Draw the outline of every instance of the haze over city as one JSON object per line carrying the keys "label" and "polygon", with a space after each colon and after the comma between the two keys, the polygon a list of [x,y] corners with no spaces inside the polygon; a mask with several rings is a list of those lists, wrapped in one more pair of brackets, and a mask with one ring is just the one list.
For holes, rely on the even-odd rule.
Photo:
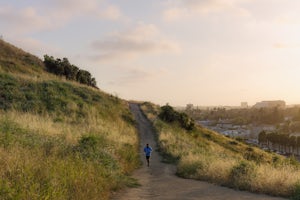
{"label": "haze over city", "polygon": [[144,100],[160,104],[185,105],[190,102],[196,105],[238,105],[245,100],[250,105],[263,100],[284,100],[288,104],[300,104],[299,64],[300,32],[300,1],[266,0],[171,0],[160,1],[132,0],[128,1],[114,0],[46,0],[42,1],[34,0],[23,1],[11,0],[9,1],[0,1],[0,33],[3,39],[21,48],[42,58],[44,54],[52,55],[56,57],[67,57],[72,63],[90,71],[96,79],[101,89],[125,99]]}

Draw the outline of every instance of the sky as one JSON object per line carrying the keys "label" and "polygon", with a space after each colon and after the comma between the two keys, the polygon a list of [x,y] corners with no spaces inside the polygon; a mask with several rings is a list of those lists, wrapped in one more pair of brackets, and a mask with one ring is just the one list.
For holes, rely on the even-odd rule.
{"label": "sky", "polygon": [[251,105],[264,100],[284,100],[288,104],[300,104],[300,86],[299,82],[300,68],[300,1],[296,0],[138,0],[28,0],[24,1],[16,0],[0,0],[0,34],[4,40],[42,58],[46,54],[61,58],[66,56],[71,63],[83,69],[90,71],[97,81],[98,86],[101,90],[128,100],[150,101],[157,104],[163,105],[167,103],[174,106],[184,106],[190,103],[201,106],[238,106],[242,102],[247,102]]}

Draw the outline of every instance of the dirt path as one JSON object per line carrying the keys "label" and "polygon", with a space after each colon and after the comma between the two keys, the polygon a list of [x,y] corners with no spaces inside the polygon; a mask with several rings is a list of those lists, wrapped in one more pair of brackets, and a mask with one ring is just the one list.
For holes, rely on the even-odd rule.
{"label": "dirt path", "polygon": [[[205,182],[180,178],[175,175],[176,167],[173,165],[162,163],[160,155],[155,150],[157,147],[154,138],[154,134],[151,128],[151,124],[143,115],[138,105],[131,103],[130,108],[134,115],[138,123],[138,129],[140,136],[140,146],[141,158],[143,162],[143,166],[134,173],[132,177],[137,178],[141,186],[137,188],[131,188],[120,192],[113,197],[114,200],[163,200],[172,200],[176,199],[181,200],[193,200],[197,199],[210,200],[222,200],[226,199],[235,200],[245,199],[272,200],[278,200],[283,198],[272,197],[264,195],[259,195],[246,192],[238,191],[223,187],[213,185]],[[151,157],[150,167],[147,167],[143,152],[143,148],[146,143],[150,144],[154,150],[154,151]]]}

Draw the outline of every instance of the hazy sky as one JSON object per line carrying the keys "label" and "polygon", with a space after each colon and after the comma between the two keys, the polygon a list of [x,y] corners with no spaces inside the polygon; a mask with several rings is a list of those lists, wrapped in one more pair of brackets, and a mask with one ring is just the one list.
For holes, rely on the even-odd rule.
{"label": "hazy sky", "polygon": [[197,105],[238,105],[243,101],[247,101],[250,105],[263,100],[284,100],[289,104],[300,103],[300,0],[294,0],[110,0],[28,0],[24,1],[16,0],[0,0],[0,33],[5,40],[42,58],[44,54],[52,55],[56,57],[67,57],[71,63],[91,72],[96,79],[99,87],[105,91],[126,99],[143,100],[151,101],[161,105],[168,103],[175,106],[190,103]]}

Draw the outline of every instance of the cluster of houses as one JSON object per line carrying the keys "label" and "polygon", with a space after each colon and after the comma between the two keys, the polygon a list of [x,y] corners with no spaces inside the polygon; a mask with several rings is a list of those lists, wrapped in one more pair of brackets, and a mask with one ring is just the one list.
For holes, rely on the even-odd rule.
{"label": "cluster of houses", "polygon": [[[196,123],[211,130],[215,131],[223,135],[235,138],[243,138],[247,142],[259,146],[258,139],[258,135],[263,131],[268,132],[266,133],[276,132],[278,127],[275,125],[256,125],[252,124],[244,125],[238,125],[234,124],[229,120],[206,120],[200,121],[199,119]],[[300,145],[297,145],[297,149],[291,146],[287,146],[287,148],[284,148],[278,144],[273,144],[268,141],[268,145],[260,145],[262,149],[273,151],[280,154],[287,155],[293,154],[294,155],[300,155]],[[279,100],[277,101],[263,101],[259,102],[252,106],[252,108],[271,108],[276,107],[282,109],[286,108],[286,102]],[[242,102],[240,108],[249,108],[247,102]],[[296,133],[289,134],[289,137],[295,136],[296,137],[300,137],[300,133]],[[189,104],[186,109],[193,110],[193,104]],[[290,117],[285,117],[285,121],[291,121]],[[300,161],[300,156],[299,159]]]}
{"label": "cluster of houses", "polygon": [[[219,120],[218,122],[207,120],[205,121],[197,121],[197,123],[201,125],[224,135],[232,137],[239,137],[252,140],[256,140],[257,142],[258,135],[262,130],[269,132],[275,131],[276,127],[273,125],[262,125],[258,126],[250,124],[251,125],[236,125],[232,124],[229,120]],[[282,109],[286,107],[286,105],[285,101],[280,100],[277,100],[273,101],[264,101],[258,102],[254,105],[251,107],[256,108],[270,108],[275,107],[282,108]],[[248,108],[248,103],[246,102],[242,102],[241,105],[242,108]],[[193,109],[193,105],[189,103],[185,109],[189,110]]]}
{"label": "cluster of houses", "polygon": [[256,126],[251,124],[249,125],[235,125],[231,123],[227,120],[221,120],[216,123],[215,121],[206,120],[204,121],[196,121],[196,123],[205,127],[212,130],[227,136],[234,137],[244,138],[245,139],[250,140],[253,142],[258,143],[257,137],[258,138],[259,133],[264,130],[265,131],[271,132],[276,130],[276,127],[273,125],[264,125]]}

